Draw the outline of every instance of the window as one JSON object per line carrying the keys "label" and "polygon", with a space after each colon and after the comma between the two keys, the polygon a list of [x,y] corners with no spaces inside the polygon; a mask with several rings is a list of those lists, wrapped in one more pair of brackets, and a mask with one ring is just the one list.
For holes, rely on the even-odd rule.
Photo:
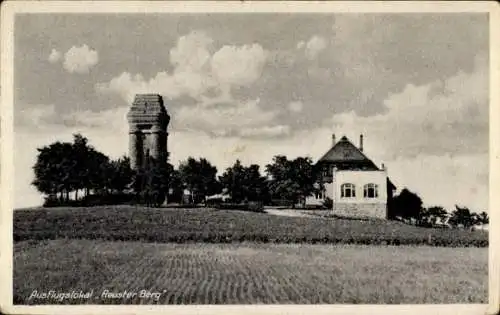
{"label": "window", "polygon": [[354,185],[349,183],[346,183],[341,185],[341,197],[344,198],[348,198],[355,197],[355,187]]}
{"label": "window", "polygon": [[368,184],[364,185],[364,198],[377,198],[378,196],[378,186],[375,184],[369,183],[371,184]]}

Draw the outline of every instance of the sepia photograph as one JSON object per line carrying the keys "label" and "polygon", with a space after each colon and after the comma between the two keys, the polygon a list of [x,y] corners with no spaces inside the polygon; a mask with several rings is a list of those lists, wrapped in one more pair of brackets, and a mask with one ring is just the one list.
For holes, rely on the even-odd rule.
{"label": "sepia photograph", "polygon": [[40,3],[6,1],[2,11],[2,53],[2,212],[9,212],[9,221],[2,220],[3,254],[8,250],[9,286],[2,286],[14,306],[136,306],[352,305],[483,305],[483,315],[492,299],[490,218],[493,214],[494,167],[498,167],[498,127],[498,110],[491,97],[493,60],[492,9],[486,2],[464,5],[425,6],[371,3],[371,11],[351,2],[352,10],[329,3],[238,2],[144,3],[144,8],[136,2]]}

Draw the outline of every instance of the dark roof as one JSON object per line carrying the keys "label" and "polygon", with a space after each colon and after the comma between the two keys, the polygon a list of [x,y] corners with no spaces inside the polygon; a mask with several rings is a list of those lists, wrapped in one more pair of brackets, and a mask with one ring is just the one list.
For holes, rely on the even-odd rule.
{"label": "dark roof", "polygon": [[318,160],[318,163],[325,163],[333,164],[337,165],[340,169],[363,168],[361,169],[379,170],[379,168],[359,149],[345,136],[344,136]]}
{"label": "dark roof", "polygon": [[[318,161],[318,163],[334,164],[339,170],[380,170],[373,161],[372,161],[358,148],[345,136],[344,136],[327,151]],[[387,176],[387,181],[389,189],[396,189],[396,187]]]}

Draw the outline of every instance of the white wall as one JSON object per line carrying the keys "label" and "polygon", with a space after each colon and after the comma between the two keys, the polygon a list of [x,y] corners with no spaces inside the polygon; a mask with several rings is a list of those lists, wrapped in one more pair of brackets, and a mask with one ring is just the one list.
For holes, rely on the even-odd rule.
{"label": "white wall", "polygon": [[[333,184],[329,184],[326,188],[332,193],[334,202],[349,203],[387,203],[387,176],[386,171],[337,171],[334,175],[334,180]],[[341,198],[341,185],[345,183],[350,183],[355,185],[356,193],[356,198]],[[378,198],[364,198],[364,185],[370,183],[378,185]]]}

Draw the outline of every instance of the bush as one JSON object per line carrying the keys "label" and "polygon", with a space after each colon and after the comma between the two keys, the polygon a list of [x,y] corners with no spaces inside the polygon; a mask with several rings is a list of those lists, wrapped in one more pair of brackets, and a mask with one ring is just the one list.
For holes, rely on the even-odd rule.
{"label": "bush", "polygon": [[293,206],[293,202],[289,200],[283,199],[272,199],[270,203],[270,206],[283,207],[290,208]]}
{"label": "bush", "polygon": [[247,203],[219,203],[214,206],[218,209],[233,210],[249,211],[254,212],[264,212],[263,202],[253,201],[251,201]]}
{"label": "bush", "polygon": [[328,209],[333,209],[333,200],[330,198],[328,197],[327,196],[323,202],[323,208]]}
{"label": "bush", "polygon": [[110,205],[129,204],[133,203],[135,195],[131,194],[119,193],[121,194],[98,195],[90,195],[86,196],[80,200],[82,205],[83,206],[87,206]]}
{"label": "bush", "polygon": [[86,207],[104,205],[108,205],[133,204],[135,196],[132,194],[126,194],[122,193],[120,194],[95,194],[89,195],[77,200],[61,200],[57,198],[51,197],[47,197],[44,201],[43,206],[48,208],[53,207],[60,207],[64,206],[71,207]]}

